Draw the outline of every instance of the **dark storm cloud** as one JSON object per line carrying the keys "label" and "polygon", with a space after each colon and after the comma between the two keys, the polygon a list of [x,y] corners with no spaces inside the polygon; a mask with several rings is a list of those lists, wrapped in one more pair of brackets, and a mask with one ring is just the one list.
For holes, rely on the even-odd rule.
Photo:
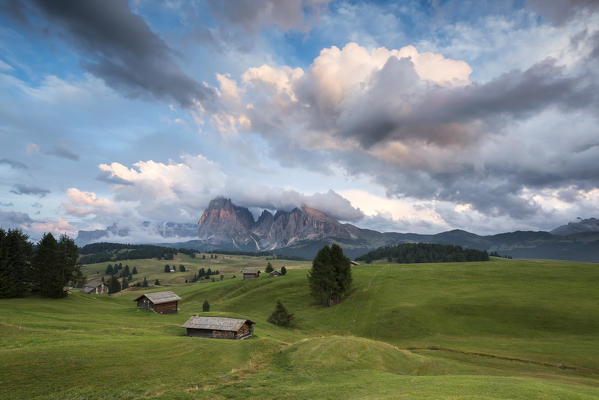
{"label": "dark storm cloud", "polygon": [[4,164],[9,166],[14,169],[28,169],[27,165],[21,162],[14,160],[6,158],[2,158],[1,160],[0,158],[0,165]]}
{"label": "dark storm cloud", "polygon": [[30,224],[36,222],[30,218],[28,214],[19,212],[8,212],[0,210],[0,227],[4,228],[8,227],[9,228],[17,227],[24,224]]}
{"label": "dark storm cloud", "polygon": [[556,26],[564,25],[569,19],[589,13],[594,13],[599,11],[599,1],[595,0],[528,0],[529,5],[536,11]]}
{"label": "dark storm cloud", "polygon": [[19,195],[35,195],[41,197],[46,196],[51,191],[39,187],[22,184],[15,184],[10,192]]}
{"label": "dark storm cloud", "polygon": [[[184,107],[192,107],[197,100],[206,106],[214,95],[212,89],[196,81],[181,70],[174,60],[175,54],[163,40],[151,30],[142,17],[131,11],[126,0],[88,0],[84,1],[56,0],[51,1],[35,0],[31,4],[49,20],[53,28],[58,27],[59,34],[81,51],[83,67],[106,82],[110,86],[122,90],[129,96],[151,96],[162,99],[173,99]],[[28,8],[21,3],[20,7],[12,7],[22,11]],[[11,15],[18,15],[15,10]]]}

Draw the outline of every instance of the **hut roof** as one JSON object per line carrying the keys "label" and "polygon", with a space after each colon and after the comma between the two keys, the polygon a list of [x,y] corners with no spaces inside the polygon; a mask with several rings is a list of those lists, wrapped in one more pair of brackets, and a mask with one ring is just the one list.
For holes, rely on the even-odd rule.
{"label": "hut roof", "polygon": [[175,301],[181,300],[181,298],[172,291],[163,291],[165,292],[160,292],[148,293],[141,295],[133,301],[137,301],[145,296],[154,304],[160,304]]}
{"label": "hut roof", "polygon": [[84,286],[84,288],[95,288],[102,285],[105,282],[99,281],[94,281],[90,282],[87,282]]}
{"label": "hut roof", "polygon": [[247,270],[243,270],[242,273],[245,274],[258,274],[261,272],[259,271]]}
{"label": "hut roof", "polygon": [[254,324],[251,320],[234,318],[220,317],[209,317],[193,316],[181,327],[186,328],[200,329],[230,331],[237,331],[247,322]]}

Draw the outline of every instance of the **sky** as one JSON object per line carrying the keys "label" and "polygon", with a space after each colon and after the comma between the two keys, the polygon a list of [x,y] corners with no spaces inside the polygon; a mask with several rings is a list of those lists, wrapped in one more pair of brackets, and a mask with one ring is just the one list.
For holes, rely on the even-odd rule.
{"label": "sky", "polygon": [[0,3],[0,225],[4,228],[21,228],[34,239],[46,232],[76,236],[78,230],[102,229],[114,223],[139,226],[142,221],[196,222],[211,199],[223,195],[254,212],[310,206],[344,222],[381,231],[435,233],[458,228],[485,235],[516,230],[549,230],[575,219],[599,217],[599,2],[592,0],[411,1],[245,0],[232,1],[10,0]]}

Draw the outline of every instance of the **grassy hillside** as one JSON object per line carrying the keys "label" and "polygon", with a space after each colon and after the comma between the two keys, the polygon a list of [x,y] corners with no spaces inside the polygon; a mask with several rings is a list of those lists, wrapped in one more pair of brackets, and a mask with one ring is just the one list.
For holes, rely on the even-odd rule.
{"label": "grassy hillside", "polygon": [[[386,264],[354,267],[354,290],[343,303],[327,309],[313,305],[308,291],[305,268],[294,268],[285,277],[243,281],[238,278],[202,284],[179,284],[168,287],[182,297],[179,315],[160,315],[136,309],[132,299],[140,292],[126,291],[114,296],[92,296],[76,293],[60,301],[36,298],[0,300],[0,398],[23,399],[105,398],[110,399],[158,398],[239,399],[257,398],[394,399],[599,399],[599,265],[565,262],[497,260],[482,263]],[[209,299],[214,315],[241,316],[257,321],[254,338],[243,341],[188,338],[180,326],[190,315],[200,312],[203,299]],[[277,328],[265,321],[279,298],[296,317],[292,329]]]}
{"label": "grassy hillside", "polygon": [[[234,255],[216,254],[217,258],[210,259],[210,254],[199,253],[194,257],[177,252],[173,260],[143,259],[128,260],[124,259],[117,262],[129,266],[131,270],[136,266],[138,273],[133,278],[133,284],[138,281],[143,281],[145,275],[150,283],[157,279],[163,284],[183,284],[187,278],[188,282],[200,268],[216,270],[225,275],[225,279],[231,279],[234,275],[239,277],[242,269],[260,270],[264,271],[269,261],[277,271],[284,265],[288,269],[309,267],[312,262],[277,259],[271,257],[261,257]],[[106,281],[110,276],[104,273],[107,266],[116,262],[112,261],[83,265],[83,273],[87,275],[89,280],[98,280],[104,277]],[[167,264],[176,266],[177,272],[173,273],[165,273],[163,267]],[[186,272],[179,272],[179,265],[185,265]],[[220,279],[219,275],[214,278]]]}

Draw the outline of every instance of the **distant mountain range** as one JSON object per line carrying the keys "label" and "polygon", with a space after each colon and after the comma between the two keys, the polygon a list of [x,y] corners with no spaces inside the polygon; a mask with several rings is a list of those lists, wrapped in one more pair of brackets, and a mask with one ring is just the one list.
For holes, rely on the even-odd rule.
{"label": "distant mountain range", "polygon": [[[341,245],[348,256],[355,257],[382,246],[421,242],[458,245],[481,250],[495,251],[502,255],[518,258],[541,258],[599,262],[599,220],[593,218],[558,227],[551,232],[519,231],[494,235],[482,236],[460,230],[454,230],[432,235],[410,233],[380,232],[342,223],[315,209],[304,206],[290,211],[279,210],[273,214],[265,209],[256,221],[248,208],[235,205],[229,198],[215,198],[204,211],[197,225],[189,223],[145,223],[135,229],[141,228],[165,241],[172,239],[171,243],[161,243],[173,247],[194,249],[200,251],[224,250],[229,251],[272,251],[276,254],[297,257],[312,258],[321,247],[334,242]],[[131,228],[120,228],[115,224],[104,230],[80,231],[76,241],[80,245],[101,241],[118,241],[131,235]],[[182,241],[182,238],[196,238]]]}

